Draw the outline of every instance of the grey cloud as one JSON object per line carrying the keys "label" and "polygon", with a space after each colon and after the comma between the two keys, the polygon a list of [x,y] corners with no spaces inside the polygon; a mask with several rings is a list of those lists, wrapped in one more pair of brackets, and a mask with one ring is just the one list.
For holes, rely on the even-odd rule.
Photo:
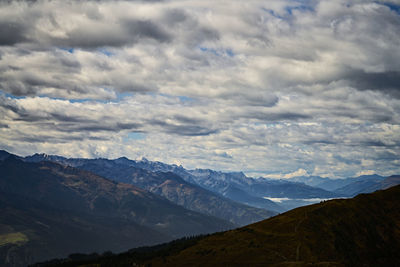
{"label": "grey cloud", "polygon": [[[14,45],[25,42],[31,43],[31,47],[35,47],[39,49],[48,48],[52,46],[75,47],[87,49],[92,49],[100,47],[118,47],[135,44],[143,39],[151,39],[161,42],[170,42],[173,36],[165,30],[162,25],[149,19],[128,19],[117,17],[115,22],[104,16],[108,11],[104,11],[100,12],[95,5],[95,1],[88,4],[82,3],[78,1],[71,1],[70,5],[65,5],[61,8],[64,8],[65,16],[76,15],[79,8],[81,16],[86,19],[79,20],[79,24],[72,28],[64,25],[64,19],[57,17],[58,13],[50,9],[54,8],[54,3],[45,1],[32,1],[29,9],[20,2],[9,3],[10,10],[21,4],[20,13],[16,16],[25,16],[23,21],[15,22],[13,17],[3,18],[0,22],[0,46],[9,45]],[[98,5],[107,4],[103,1],[99,1]],[[63,34],[54,34],[54,32],[60,32]],[[6,3],[3,8],[7,8]]]}
{"label": "grey cloud", "polygon": [[186,136],[206,136],[217,133],[219,131],[216,129],[212,129],[204,126],[184,124],[180,125],[169,123],[165,121],[159,120],[151,120],[148,122],[150,125],[154,125],[161,126],[164,132],[165,131],[171,134]]}
{"label": "grey cloud", "polygon": [[94,28],[94,26],[82,26],[68,33],[68,38],[51,38],[53,43],[60,46],[75,47],[79,47],[89,49],[108,46],[117,47],[138,43],[144,39],[152,39],[162,43],[171,41],[172,36],[164,30],[161,26],[150,20],[136,20],[132,19],[130,20],[125,20],[119,21],[117,25],[105,25],[101,24]]}
{"label": "grey cloud", "polygon": [[29,39],[24,35],[26,34],[26,30],[25,26],[19,23],[3,21],[4,22],[0,22],[0,46],[8,46],[27,41]]}
{"label": "grey cloud", "polygon": [[1,94],[0,95],[0,109],[1,107],[4,111],[8,111],[9,110],[15,113],[19,113],[20,108],[17,105],[14,101],[8,98]]}
{"label": "grey cloud", "polygon": [[139,92],[143,93],[148,92],[154,92],[158,90],[157,86],[155,85],[150,81],[146,84],[142,83],[139,83],[135,81],[124,78],[124,79],[113,81],[113,83],[110,83],[109,86],[117,87],[115,88],[120,92]]}
{"label": "grey cloud", "polygon": [[78,47],[82,48],[89,49],[108,46],[116,47],[125,45],[134,42],[127,33],[121,32],[119,28],[113,29],[114,28],[104,29],[89,29],[79,28],[68,33],[68,38],[51,38],[51,43],[54,45],[68,47]]}
{"label": "grey cloud", "polygon": [[[98,122],[96,123],[92,122],[91,124],[87,125],[81,124],[77,125],[75,124],[69,129],[70,131],[79,132],[83,131],[92,132],[99,132],[103,131],[114,132],[119,132],[122,130],[135,130],[140,128],[142,126],[139,124],[132,123],[126,124],[128,123],[116,123]],[[68,129],[67,127],[60,127],[59,126],[60,130],[65,129],[69,130]]]}
{"label": "grey cloud", "polygon": [[360,90],[376,90],[390,95],[393,97],[400,98],[400,71],[375,72],[367,72],[360,70],[356,70],[351,72],[346,79],[349,79],[350,85]]}
{"label": "grey cloud", "polygon": [[74,116],[70,116],[63,113],[51,112],[48,114],[57,121],[68,123],[80,123],[84,124],[92,122],[93,121],[85,117]]}
{"label": "grey cloud", "polygon": [[291,112],[262,112],[258,113],[250,113],[244,116],[246,116],[252,118],[256,118],[263,121],[273,122],[282,121],[294,121],[304,119],[309,119],[313,118],[309,115],[299,113]]}
{"label": "grey cloud", "polygon": [[[361,109],[357,109],[345,107],[339,105],[335,108],[329,109],[324,112],[331,115],[335,118],[348,118],[360,120],[368,121],[376,123],[385,123],[383,122],[391,123],[395,123],[394,117],[389,110],[383,111],[385,110],[377,110],[372,107],[364,107]],[[324,114],[325,117],[328,114]]]}
{"label": "grey cloud", "polygon": [[343,162],[347,164],[353,164],[360,165],[361,163],[361,161],[357,159],[347,158],[344,157],[340,155],[335,155],[334,158],[340,162]]}
{"label": "grey cloud", "polygon": [[356,144],[359,145],[365,146],[378,147],[392,148],[399,147],[400,145],[400,141],[393,144],[389,143],[386,143],[380,140],[364,140],[366,141],[361,141],[360,144]]}
{"label": "grey cloud", "polygon": [[306,140],[308,141],[303,141],[304,144],[309,145],[315,145],[313,144],[322,145],[334,145],[338,144],[337,141],[331,140]]}
{"label": "grey cloud", "polygon": [[188,19],[188,16],[185,11],[184,11],[180,9],[170,9],[165,12],[163,16],[163,21],[168,24],[168,25],[173,26],[177,24],[181,23]]}
{"label": "grey cloud", "polygon": [[155,23],[149,20],[127,20],[122,23],[125,28],[132,38],[135,40],[142,38],[148,38],[156,40],[160,42],[170,42],[172,38],[173,37],[169,34],[158,25]]}
{"label": "grey cloud", "polygon": [[389,151],[385,151],[383,152],[379,152],[374,155],[373,155],[375,160],[380,161],[395,161],[399,159],[399,155],[395,153]]}
{"label": "grey cloud", "polygon": [[28,114],[26,112],[19,115],[21,116],[15,120],[30,122],[37,122],[50,129],[55,129],[60,132],[119,132],[125,130],[136,130],[142,128],[142,124],[138,123],[130,122],[129,123],[123,122],[119,122],[118,118],[112,117],[103,116],[99,118],[90,118],[89,116],[85,117],[69,116],[58,113],[52,113],[40,115]]}
{"label": "grey cloud", "polygon": [[15,137],[11,138],[12,140],[29,143],[42,143],[44,142],[56,144],[68,144],[69,142],[78,141],[90,140],[95,141],[101,141],[108,140],[108,138],[104,138],[100,137],[83,135],[79,136],[71,136],[71,135],[60,137],[56,137],[48,135],[38,135],[34,136],[23,136]]}
{"label": "grey cloud", "polygon": [[110,60],[106,61],[99,57],[92,57],[88,62],[80,57],[68,52],[57,50],[46,52],[41,52],[21,53],[13,50],[14,54],[8,55],[11,60],[5,61],[0,61],[0,90],[10,93],[17,96],[23,96],[46,95],[54,97],[69,98],[82,98],[109,99],[114,97],[113,91],[122,92],[153,92],[159,90],[151,80],[146,83],[139,81],[130,75],[129,68],[124,69],[124,72],[116,71]]}
{"label": "grey cloud", "polygon": [[186,43],[190,46],[196,46],[206,41],[218,40],[220,37],[220,33],[215,29],[208,27],[200,26],[198,26],[190,31],[191,33],[187,35],[186,39]]}
{"label": "grey cloud", "polygon": [[196,125],[194,124],[199,124],[204,123],[203,120],[197,118],[185,116],[183,115],[175,115],[174,118],[175,119],[180,122],[182,123]]}
{"label": "grey cloud", "polygon": [[228,102],[233,102],[234,105],[247,106],[272,107],[278,105],[279,99],[275,94],[269,93],[265,93],[263,89],[259,88],[252,88],[243,84],[227,84],[226,86],[231,90],[219,94],[219,98],[224,100]]}

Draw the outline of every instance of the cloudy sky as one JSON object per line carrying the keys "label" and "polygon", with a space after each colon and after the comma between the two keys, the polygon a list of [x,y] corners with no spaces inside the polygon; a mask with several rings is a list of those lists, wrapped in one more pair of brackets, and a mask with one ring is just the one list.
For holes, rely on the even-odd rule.
{"label": "cloudy sky", "polygon": [[260,176],[289,178],[296,175],[314,175],[342,177],[374,173],[388,175],[400,173],[400,0],[372,1],[313,0],[223,1],[200,0],[142,1],[89,1],[56,0],[52,1],[0,1],[0,148],[23,156],[37,152],[77,157],[141,158],[179,164],[187,168],[199,167],[235,171],[241,170],[252,176]]}

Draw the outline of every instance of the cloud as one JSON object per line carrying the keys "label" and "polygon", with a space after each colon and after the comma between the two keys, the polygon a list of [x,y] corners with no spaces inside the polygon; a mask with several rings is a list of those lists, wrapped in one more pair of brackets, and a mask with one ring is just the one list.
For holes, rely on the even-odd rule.
{"label": "cloud", "polygon": [[400,71],[377,72],[373,73],[368,73],[364,71],[355,71],[348,75],[349,82],[351,86],[360,90],[375,90],[383,92],[388,94],[393,97],[400,98]]}
{"label": "cloud", "polygon": [[309,173],[305,170],[300,168],[300,169],[297,170],[297,171],[283,175],[282,178],[287,179],[292,178],[298,176],[307,176],[308,174]]}
{"label": "cloud", "polygon": [[375,174],[375,171],[371,170],[366,170],[362,171],[359,172],[355,175],[356,177],[366,175],[371,175]]}
{"label": "cloud", "polygon": [[0,22],[0,45],[9,46],[9,45],[13,45],[18,43],[27,41],[28,39],[26,38],[24,33],[26,30],[24,26],[20,24],[11,22]]}
{"label": "cloud", "polygon": [[[212,1],[45,1],[3,1],[0,5],[0,146],[24,154],[41,151],[72,156],[115,156],[144,157],[169,162],[180,162],[188,167],[208,167],[227,170],[241,170],[262,175],[290,175],[295,170],[306,170],[308,174],[328,176],[352,176],[366,169],[391,175],[399,172],[400,118],[399,76],[400,70],[400,18],[395,1],[292,1],[272,0],[267,3],[253,1],[225,3]],[[133,138],[131,132],[143,133],[143,138]],[[367,167],[362,162],[373,162]]]}

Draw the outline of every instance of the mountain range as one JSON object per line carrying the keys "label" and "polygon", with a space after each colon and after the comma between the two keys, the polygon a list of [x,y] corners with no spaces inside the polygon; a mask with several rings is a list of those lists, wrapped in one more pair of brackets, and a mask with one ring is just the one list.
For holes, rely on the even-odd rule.
{"label": "mountain range", "polygon": [[247,177],[243,172],[224,172],[205,169],[188,170],[180,166],[145,160],[133,160],[123,157],[111,160],[103,159],[67,158],[55,155],[38,154],[22,157],[0,150],[0,251],[0,265],[9,266],[22,266],[31,263],[57,257],[64,257],[70,253],[79,252],[83,253],[109,251],[118,252],[134,247],[159,243],[182,237],[215,232],[230,229],[260,221],[296,207],[335,198],[346,198],[362,193],[385,189],[400,183],[400,176],[383,177],[376,175],[342,179],[333,179],[318,177],[296,177],[289,180],[277,180]]}
{"label": "mountain range", "polygon": [[[24,158],[25,161],[33,162],[51,161],[85,170],[90,171],[106,178],[119,182],[129,183],[148,191],[152,192],[188,209],[200,212],[227,220],[237,225],[244,225],[267,218],[283,210],[283,208],[271,201],[263,199],[264,207],[252,207],[217,194],[198,185],[187,181],[180,176],[177,171],[171,172],[175,169],[181,169],[180,173],[187,172],[181,167],[158,163],[152,163],[146,160],[137,162],[122,158],[114,160],[102,159],[69,159],[57,156],[51,156],[43,154],[37,154]],[[149,169],[148,165],[154,167]]]}
{"label": "mountain range", "polygon": [[[325,178],[317,176],[302,176],[279,180],[273,179],[247,177],[243,172],[224,172],[207,169],[199,169],[189,170],[174,164],[167,164],[155,161],[150,161],[144,158],[141,160],[131,160],[125,157],[121,157],[113,160],[101,159],[67,158],[53,155],[41,154],[36,154],[23,158],[27,161],[54,161],[62,164],[80,168],[88,164],[111,163],[135,168],[148,171],[154,173],[163,173],[170,172],[175,174],[191,185],[197,186],[214,193],[224,198],[242,204],[275,212],[281,212],[301,206],[317,203],[323,200],[337,198],[352,197],[360,193],[374,192],[387,177],[376,175],[369,175],[340,179]],[[119,176],[117,171],[113,174],[106,177],[119,181],[114,176]],[[229,220],[240,225],[242,221],[235,221],[230,218]],[[182,199],[174,203],[183,203]],[[136,184],[139,188],[144,185]],[[253,221],[247,221],[243,223],[250,223]],[[131,179],[130,183],[135,184]]]}
{"label": "mountain range", "polygon": [[400,260],[400,198],[400,185],[388,189],[368,194],[361,194],[354,198],[333,200],[298,208],[260,222],[234,230],[188,239],[183,239],[159,246],[134,249],[118,255],[94,256],[84,258],[84,254],[75,260],[71,258],[52,261],[35,266],[167,266],[400,266]]}
{"label": "mountain range", "polygon": [[[124,165],[108,160],[94,160],[86,164],[79,166],[78,168],[90,171],[97,174],[115,181],[132,184],[136,186],[161,196],[175,203],[188,209],[224,219],[229,221],[237,225],[244,225],[264,219],[276,214],[275,212],[257,208],[238,203],[215,193],[209,191],[197,185],[189,183],[176,174],[171,172],[152,172],[134,167]],[[279,210],[279,206],[271,202],[271,206]]]}

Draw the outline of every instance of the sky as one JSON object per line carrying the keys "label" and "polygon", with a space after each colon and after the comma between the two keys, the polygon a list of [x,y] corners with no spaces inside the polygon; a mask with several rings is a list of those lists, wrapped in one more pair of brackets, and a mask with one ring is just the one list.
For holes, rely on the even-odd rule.
{"label": "sky", "polygon": [[243,171],[252,177],[289,178],[300,175],[315,175],[334,178],[376,173],[383,175],[400,174],[400,0],[373,1],[311,0],[230,1],[191,0],[150,1],[72,0],[32,1],[0,1],[0,148],[23,156],[39,152],[73,157],[142,158],[181,165],[187,168],[207,168],[226,171]]}

